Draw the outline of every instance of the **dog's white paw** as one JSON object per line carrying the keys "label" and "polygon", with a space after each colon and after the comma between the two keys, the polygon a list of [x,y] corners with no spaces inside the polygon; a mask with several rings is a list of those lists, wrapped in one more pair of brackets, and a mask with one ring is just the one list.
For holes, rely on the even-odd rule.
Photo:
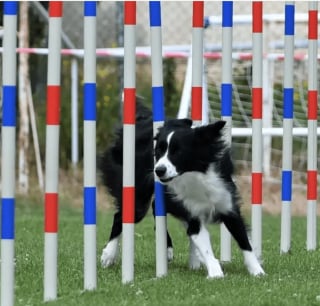
{"label": "dog's white paw", "polygon": [[201,266],[201,262],[203,262],[203,261],[198,251],[194,250],[191,250],[189,256],[189,265],[190,269],[194,270],[198,270]]}
{"label": "dog's white paw", "polygon": [[168,261],[172,261],[174,256],[173,252],[173,248],[172,247],[168,247],[167,250],[167,257]]}
{"label": "dog's white paw", "polygon": [[196,270],[200,269],[201,265],[201,263],[199,259],[197,258],[190,258],[189,261],[189,268],[192,270]]}
{"label": "dog's white paw", "polygon": [[250,274],[254,276],[260,276],[265,275],[265,273],[259,262],[259,261],[253,252],[247,251],[245,251],[243,252],[244,256],[244,261]]}
{"label": "dog's white paw", "polygon": [[248,269],[249,273],[254,276],[261,276],[265,275],[265,273],[261,266],[260,265],[251,269]]}
{"label": "dog's white paw", "polygon": [[214,259],[210,261],[211,262],[207,264],[208,274],[207,278],[210,279],[220,278],[224,277],[224,273],[223,272],[220,264],[218,260],[216,259]]}
{"label": "dog's white paw", "polygon": [[100,259],[102,267],[108,267],[114,264],[115,264],[116,261],[118,256],[119,250],[119,246],[118,239],[114,239],[110,241],[109,241],[105,248],[104,248],[102,252],[101,259]]}

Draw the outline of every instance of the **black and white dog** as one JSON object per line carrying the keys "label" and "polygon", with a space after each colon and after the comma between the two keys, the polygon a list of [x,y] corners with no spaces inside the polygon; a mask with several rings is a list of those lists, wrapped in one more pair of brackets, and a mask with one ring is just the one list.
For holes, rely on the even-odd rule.
{"label": "black and white dog", "polygon": [[[136,166],[135,183],[136,195],[135,222],[141,221],[146,214],[152,201],[154,182],[154,177],[164,185],[164,195],[167,212],[183,222],[190,240],[189,266],[193,269],[198,269],[202,263],[207,269],[208,278],[218,278],[224,275],[219,262],[215,257],[211,246],[209,233],[206,227],[207,224],[223,222],[234,238],[243,252],[244,261],[249,273],[256,276],[263,275],[264,271],[252,250],[248,237],[245,224],[240,212],[238,190],[232,178],[233,166],[230,155],[230,146],[225,140],[224,130],[225,122],[220,121],[204,126],[192,128],[192,121],[188,119],[175,119],[166,121],[164,126],[160,128],[155,138],[156,142],[155,150],[153,150],[154,141],[152,127],[152,113],[137,100],[136,131]],[[117,210],[114,216],[113,224],[109,240],[102,253],[101,264],[105,267],[115,263],[119,249],[119,241],[122,228],[122,213],[121,209],[122,199],[122,128],[117,130],[114,144],[101,156],[99,165],[104,183],[115,198]],[[168,260],[173,258],[172,241],[167,232],[168,244]],[[154,156],[155,152],[156,163],[154,166]]]}

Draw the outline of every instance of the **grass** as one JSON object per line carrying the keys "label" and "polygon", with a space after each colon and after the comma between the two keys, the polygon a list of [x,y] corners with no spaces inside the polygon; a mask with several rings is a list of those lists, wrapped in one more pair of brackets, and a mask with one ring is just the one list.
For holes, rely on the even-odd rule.
{"label": "grass", "polygon": [[[81,210],[61,203],[59,225],[59,245],[58,300],[46,303],[46,305],[81,306],[86,305],[140,305],[242,305],[320,305],[319,269],[320,265],[320,257],[318,252],[307,252],[305,248],[306,222],[304,217],[294,217],[292,227],[292,250],[290,255],[279,255],[280,217],[264,215],[263,232],[263,246],[264,268],[267,273],[266,277],[254,278],[248,274],[242,261],[242,255],[234,244],[232,262],[224,265],[225,278],[216,280],[206,280],[206,270],[190,271],[187,266],[188,258],[188,241],[181,225],[175,220],[168,218],[168,224],[175,246],[175,257],[173,262],[169,264],[169,275],[159,279],[155,279],[155,265],[153,220],[152,216],[148,216],[143,222],[136,226],[135,241],[135,279],[133,284],[121,285],[121,263],[109,269],[102,269],[98,264],[98,289],[91,292],[83,291],[83,231]],[[15,299],[16,305],[43,305],[43,208],[18,204],[16,212],[16,278]],[[100,253],[111,228],[112,212],[104,211],[98,214],[97,227],[98,247],[97,256],[99,264]],[[219,257],[219,234],[217,226],[211,226],[214,253]]]}

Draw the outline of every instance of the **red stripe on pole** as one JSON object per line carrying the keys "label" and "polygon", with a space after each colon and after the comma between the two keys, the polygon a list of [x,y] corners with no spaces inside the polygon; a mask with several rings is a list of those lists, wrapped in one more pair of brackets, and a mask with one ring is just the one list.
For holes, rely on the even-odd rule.
{"label": "red stripe on pole", "polygon": [[317,120],[318,104],[317,106],[318,100],[318,94],[317,90],[309,90],[308,93],[308,119],[311,120]]}
{"label": "red stripe on pole", "polygon": [[203,28],[204,22],[204,5],[203,1],[194,1],[193,4],[193,21],[192,26],[194,27],[198,27]]}
{"label": "red stripe on pole", "polygon": [[308,39],[311,40],[317,40],[318,38],[318,11],[316,10],[312,11],[309,11],[308,16],[309,16],[308,27]]}
{"label": "red stripe on pole", "polygon": [[252,118],[255,119],[262,119],[262,88],[252,88]]}
{"label": "red stripe on pole", "polygon": [[50,1],[49,6],[49,17],[62,17],[63,13],[63,2],[61,1]]}
{"label": "red stripe on pole", "polygon": [[125,88],[124,91],[124,96],[123,115],[123,123],[126,124],[135,124],[136,103],[136,89],[134,88]]}
{"label": "red stripe on pole", "polygon": [[262,173],[252,173],[252,204],[262,204]]}
{"label": "red stripe on pole", "polygon": [[124,8],[124,24],[127,25],[136,25],[136,1],[125,1]]}
{"label": "red stripe on pole", "polygon": [[135,187],[123,187],[123,208],[122,217],[123,223],[134,223],[135,216],[134,212],[135,202]]}
{"label": "red stripe on pole", "polygon": [[61,96],[60,90],[60,86],[58,85],[48,85],[47,88],[47,114],[46,121],[47,125],[59,125],[60,121],[60,94]]}
{"label": "red stripe on pole", "polygon": [[262,1],[253,1],[252,6],[253,21],[252,24],[252,32],[255,33],[262,33],[263,29],[262,9],[263,7]]}
{"label": "red stripe on pole", "polygon": [[315,170],[308,170],[307,173],[307,199],[310,200],[316,200],[317,198],[317,171]]}
{"label": "red stripe on pole", "polygon": [[46,193],[45,196],[45,232],[48,233],[57,233],[58,229],[58,194],[56,193]]}
{"label": "red stripe on pole", "polygon": [[192,87],[192,101],[191,112],[191,116],[192,120],[202,120],[202,87],[194,87],[196,86]]}

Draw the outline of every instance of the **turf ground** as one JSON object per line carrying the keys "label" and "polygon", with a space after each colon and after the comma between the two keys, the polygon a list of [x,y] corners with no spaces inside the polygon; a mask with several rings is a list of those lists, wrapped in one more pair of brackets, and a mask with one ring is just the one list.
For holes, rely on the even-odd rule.
{"label": "turf ground", "polygon": [[[231,263],[224,264],[225,278],[216,280],[206,280],[206,270],[192,271],[188,270],[188,241],[181,224],[169,217],[168,226],[173,238],[175,250],[174,261],[170,263],[168,276],[159,279],[155,279],[155,265],[153,219],[150,215],[136,227],[135,238],[135,279],[132,284],[121,285],[121,263],[109,269],[103,269],[98,265],[98,289],[92,292],[83,292],[83,230],[81,209],[71,208],[61,202],[59,222],[59,246],[58,299],[45,305],[77,306],[88,305],[98,306],[103,305],[219,305],[291,305],[320,305],[320,257],[319,250],[312,252],[306,252],[306,221],[304,217],[294,217],[292,224],[292,249],[289,255],[279,255],[280,216],[263,215],[263,265],[267,275],[259,278],[249,276],[242,261],[242,255],[234,244]],[[18,203],[16,211],[16,278],[15,299],[16,305],[43,305],[43,212],[42,207]],[[98,249],[97,253],[98,263],[101,251],[110,230],[112,218],[112,211],[99,211],[97,221]],[[212,241],[215,254],[219,257],[219,231],[217,226],[211,226]]]}

